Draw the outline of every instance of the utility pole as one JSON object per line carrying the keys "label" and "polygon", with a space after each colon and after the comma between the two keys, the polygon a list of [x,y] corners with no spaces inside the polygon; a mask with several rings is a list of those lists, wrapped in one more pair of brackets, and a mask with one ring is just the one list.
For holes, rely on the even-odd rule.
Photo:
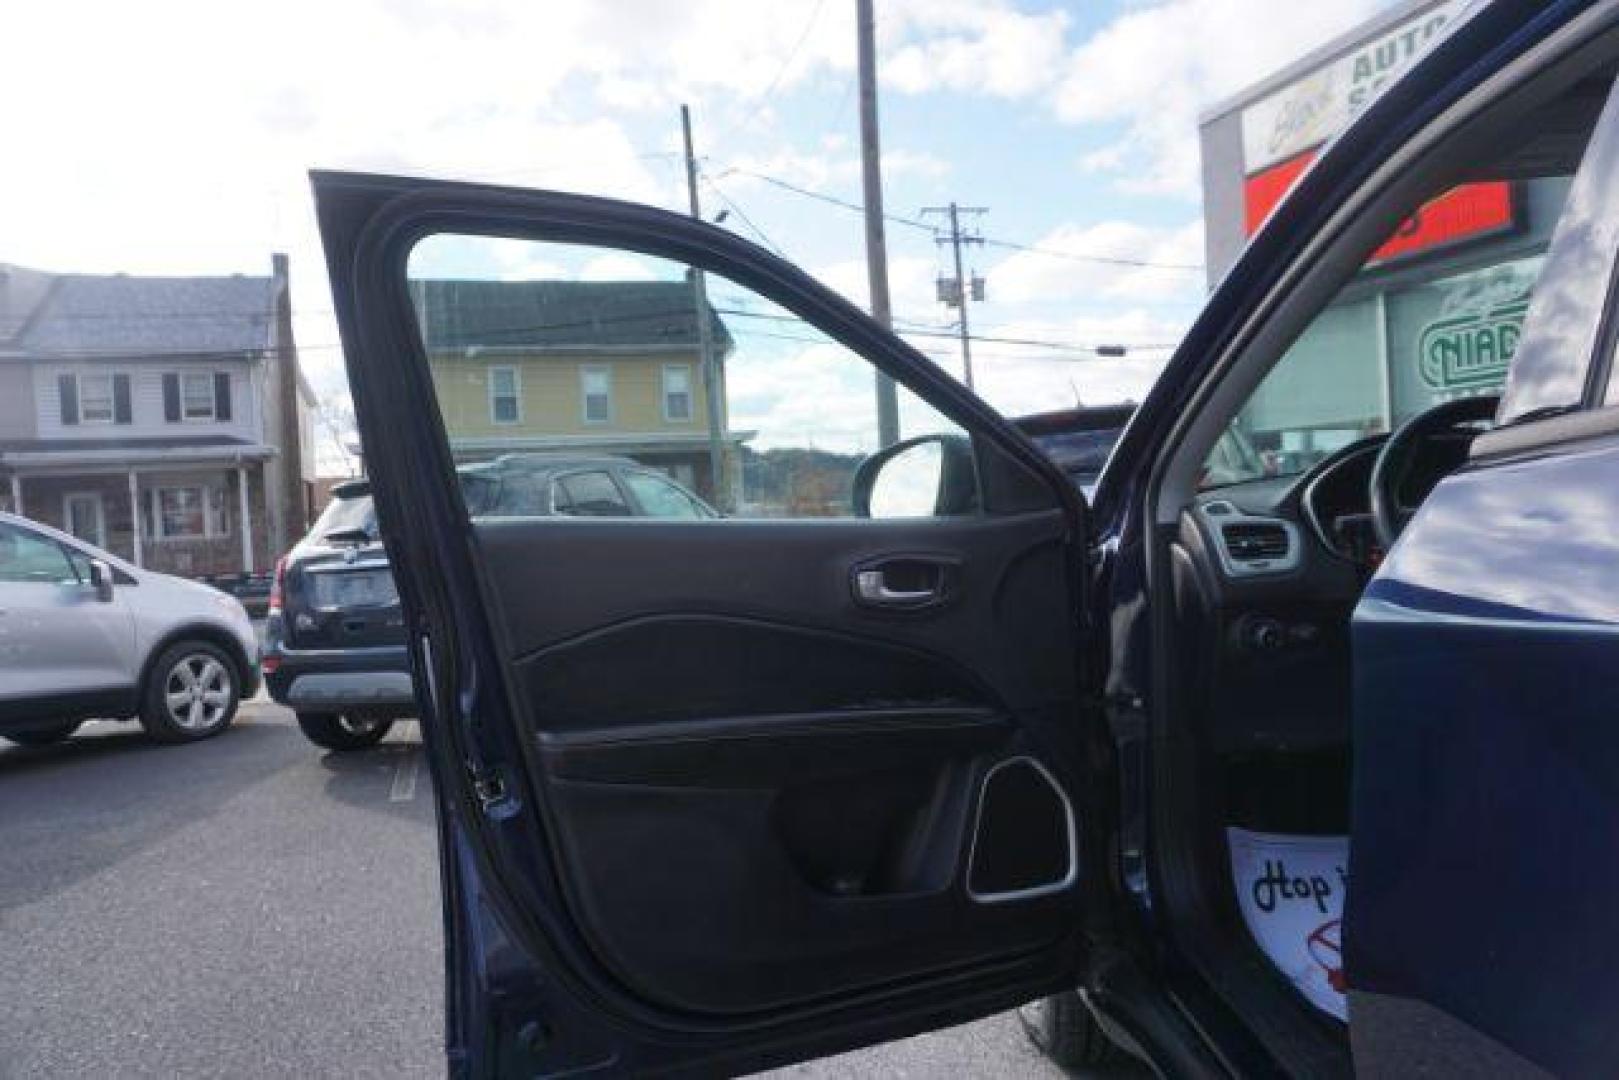
{"label": "utility pole", "polygon": [[[873,0],[857,0],[858,66],[865,233],[871,315],[886,328],[891,327],[891,304],[888,281],[880,163],[880,146],[876,79],[875,28]],[[890,446],[899,440],[898,404],[894,380],[878,369],[875,373],[875,385],[879,442],[881,447]]]}
{"label": "utility pole", "polygon": [[[705,386],[705,401],[708,418],[708,438],[712,488],[711,494],[721,512],[735,511],[726,470],[723,434],[722,400],[718,359],[712,350],[705,272],[692,266],[689,271],[693,288],[700,364]],[[691,217],[702,220],[699,196],[697,163],[694,153],[689,107],[683,103],[680,109]]]}
{"label": "utility pole", "polygon": [[969,283],[964,277],[962,253],[963,245],[984,244],[983,238],[975,226],[964,233],[960,220],[962,215],[971,215],[975,220],[987,212],[988,207],[963,207],[953,202],[944,207],[923,208],[922,215],[938,214],[947,216],[949,235],[936,234],[936,244],[948,244],[952,247],[954,278],[940,277],[937,283],[937,298],[949,307],[959,308],[959,330],[965,382],[968,388],[974,388],[968,309],[969,300],[981,302],[986,298],[984,278],[975,274]]}

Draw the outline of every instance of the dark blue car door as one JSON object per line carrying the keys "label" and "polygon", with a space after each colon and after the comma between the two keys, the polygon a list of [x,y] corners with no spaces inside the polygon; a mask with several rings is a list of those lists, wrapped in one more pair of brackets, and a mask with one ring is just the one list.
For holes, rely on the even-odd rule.
{"label": "dark blue car door", "polygon": [[[732,1074],[966,1020],[1074,985],[1108,901],[1109,756],[1080,676],[1087,637],[1085,505],[1075,486],[1008,423],[923,356],[799,270],[716,227],[659,210],[589,197],[375,176],[316,173],[316,200],[373,492],[407,620],[439,810],[446,903],[450,1063],[460,1075]],[[561,448],[665,462],[729,515],[680,519],[494,513],[468,503],[455,484],[456,466]],[[877,513],[888,500],[842,473],[857,455],[827,452],[847,411],[868,408],[879,370],[908,394],[902,420],[927,412],[955,433],[892,443],[933,480],[923,512]],[[739,413],[785,374],[799,381],[782,408],[806,415],[809,440],[787,464],[718,412]],[[858,370],[850,383],[811,382],[814,361],[835,354]],[[763,382],[742,386],[746,338],[760,342]],[[746,513],[779,483],[792,482],[772,512]],[[435,243],[441,262],[417,273],[418,252]],[[848,406],[819,401],[849,385]]]}
{"label": "dark blue car door", "polygon": [[1373,1074],[1457,1075],[1542,1069],[1558,1075],[1612,1076],[1619,1068],[1619,745],[1619,397],[1610,391],[1615,335],[1615,255],[1619,248],[1619,121],[1610,100],[1573,187],[1528,317],[1494,430],[1476,440],[1467,466],[1443,480],[1417,513],[1366,590],[1354,617],[1354,783],[1351,881],[1344,936],[1351,994],[1350,1027],[1358,1068]]}

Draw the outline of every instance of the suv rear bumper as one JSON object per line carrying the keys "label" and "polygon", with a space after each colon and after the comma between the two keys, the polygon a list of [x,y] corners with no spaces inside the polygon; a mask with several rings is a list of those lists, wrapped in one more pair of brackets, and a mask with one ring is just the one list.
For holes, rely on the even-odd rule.
{"label": "suv rear bumper", "polygon": [[292,650],[273,646],[265,652],[265,681],[275,702],[303,712],[366,712],[402,716],[414,714],[416,702],[406,649],[401,646],[334,650]]}

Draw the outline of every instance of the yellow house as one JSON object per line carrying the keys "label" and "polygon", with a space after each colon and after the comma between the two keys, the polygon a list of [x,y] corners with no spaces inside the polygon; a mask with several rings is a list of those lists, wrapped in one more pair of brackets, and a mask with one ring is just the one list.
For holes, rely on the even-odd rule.
{"label": "yellow house", "polygon": [[[716,498],[710,467],[710,425],[694,290],[690,281],[517,281],[420,279],[411,284],[443,418],[457,462],[477,461],[519,451],[571,451],[625,455],[664,471],[712,501]],[[722,363],[735,344],[724,323],[710,305],[706,310],[709,344],[720,372],[718,432],[730,458],[745,434],[728,431]]]}

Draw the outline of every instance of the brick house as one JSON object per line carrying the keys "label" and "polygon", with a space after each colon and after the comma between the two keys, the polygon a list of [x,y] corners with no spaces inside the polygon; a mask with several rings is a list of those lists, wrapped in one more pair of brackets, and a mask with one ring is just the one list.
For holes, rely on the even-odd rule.
{"label": "brick house", "polygon": [[146,277],[49,273],[0,263],[0,505],[82,537],[140,565],[191,577],[264,570],[308,525],[314,473],[311,414],[314,398],[298,367],[292,334],[287,259],[277,254],[269,277]]}

